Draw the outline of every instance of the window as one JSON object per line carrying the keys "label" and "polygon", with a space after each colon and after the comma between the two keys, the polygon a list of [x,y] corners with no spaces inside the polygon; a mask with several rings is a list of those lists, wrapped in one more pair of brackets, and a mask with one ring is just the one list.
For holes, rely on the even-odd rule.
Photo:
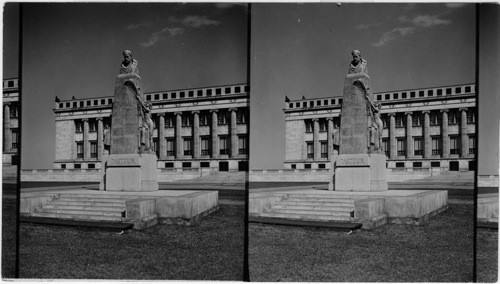
{"label": "window", "polygon": [[88,163],[88,168],[91,169],[95,169],[95,164],[94,163],[90,163],[89,165]]}
{"label": "window", "polygon": [[182,168],[191,168],[191,162],[183,162],[182,164]]}
{"label": "window", "polygon": [[77,143],[76,141],[76,148],[77,154],[77,158],[83,158],[83,143],[82,141],[78,141]]}
{"label": "window", "polygon": [[307,158],[314,158],[314,147],[313,142],[306,142],[307,154]]}
{"label": "window", "polygon": [[171,97],[172,99],[176,99],[177,95],[174,91],[172,94],[171,92]]}
{"label": "window", "polygon": [[470,124],[474,124],[476,121],[476,114],[474,109],[468,109],[467,112],[467,123]]}
{"label": "window", "polygon": [[97,132],[97,120],[96,120],[92,119],[94,120],[89,120],[89,132]]}
{"label": "window", "polygon": [[422,162],[413,162],[413,167],[416,168],[421,168],[422,166]]}
{"label": "window", "polygon": [[74,168],[77,169],[81,169],[81,164],[74,164]]}
{"label": "window", "polygon": [[313,121],[311,120],[305,120],[306,133],[312,133],[313,131]]}
{"label": "window", "polygon": [[326,164],[323,163],[319,163],[321,164],[318,164],[318,168],[321,169],[325,169],[326,168]]}
{"label": "window", "polygon": [[186,114],[182,114],[182,125],[183,127],[187,127],[192,125],[192,121],[191,116],[189,113],[184,113]]}
{"label": "window", "polygon": [[155,153],[156,152],[159,150],[158,143],[158,138],[153,138],[153,142],[152,149]]}
{"label": "window", "polygon": [[167,156],[175,156],[175,142],[174,138],[166,138],[166,144],[167,152]]}
{"label": "window", "polygon": [[197,96],[199,97],[203,96],[203,90],[197,90]]}
{"label": "window", "polygon": [[431,161],[431,167],[440,167],[440,162],[438,161]]}
{"label": "window", "polygon": [[428,90],[427,92],[429,97],[433,96],[433,90]]}
{"label": "window", "polygon": [[165,118],[165,128],[173,128],[175,125],[175,117],[172,115],[166,115]]}
{"label": "window", "polygon": [[212,96],[212,89],[207,89],[206,92],[207,97],[208,96]]}
{"label": "window", "polygon": [[390,98],[390,94],[385,94],[385,100],[389,100]]}
{"label": "window", "polygon": [[201,141],[201,155],[209,155],[211,154],[210,147],[210,137],[208,136],[202,136],[200,137]]}
{"label": "window", "polygon": [[289,108],[293,108],[293,103],[289,103]]}
{"label": "window", "polygon": [[395,164],[396,168],[404,168],[404,162],[396,162],[396,166]]}
{"label": "window", "polygon": [[238,138],[238,153],[241,154],[248,154],[248,140],[246,135],[239,135]]}
{"label": "window", "polygon": [[154,100],[159,100],[160,98],[160,94],[154,94]]}
{"label": "window", "polygon": [[460,154],[460,142],[459,137],[454,135],[455,136],[450,136],[450,154]]}
{"label": "window", "polygon": [[75,120],[75,132],[78,133],[82,133],[83,131],[83,121],[81,120]]}
{"label": "window", "polygon": [[455,93],[458,94],[460,94],[462,89],[461,87],[456,87],[455,89]]}
{"label": "window", "polygon": [[423,155],[422,144],[422,137],[415,137],[414,140],[414,155]]}
{"label": "window", "polygon": [[221,95],[221,88],[217,88],[216,91],[216,95]]}
{"label": "window", "polygon": [[296,164],[291,164],[291,169],[296,169]]}
{"label": "window", "polygon": [[239,87],[235,87],[235,91],[234,91],[236,94],[241,93],[241,87],[237,86]]}
{"label": "window", "polygon": [[189,91],[188,93],[188,97],[194,97],[194,91]]}
{"label": "window", "polygon": [[163,93],[162,96],[163,101],[164,100],[168,98],[168,93]]}
{"label": "window", "polygon": [[406,126],[406,118],[404,114],[397,114],[396,117],[396,126],[397,128],[401,128]]}
{"label": "window", "polygon": [[309,101],[309,107],[314,107],[314,101]]}
{"label": "window", "polygon": [[319,132],[326,132],[327,130],[327,120],[321,119],[323,120],[319,120]]}
{"label": "window", "polygon": [[322,141],[321,143],[320,141],[321,154],[321,158],[328,158],[328,145],[326,141]]}
{"label": "window", "polygon": [[183,138],[183,154],[186,155],[192,155],[192,149],[191,144],[192,146],[192,141],[191,137],[187,137]]}
{"label": "window", "polygon": [[184,98],[185,96],[185,92],[183,91],[181,92],[179,92],[179,96],[180,98]]}
{"label": "window", "polygon": [[382,141],[382,145],[383,151],[384,151],[386,156],[388,157],[390,155],[389,146],[389,140],[387,138],[383,138]]}
{"label": "window", "polygon": [[398,99],[399,97],[399,93],[394,93],[393,95],[393,99]]}
{"label": "window", "polygon": [[19,129],[17,128],[13,128],[12,130],[11,128],[12,139],[12,143],[11,148],[14,149],[19,149]]}
{"label": "window", "polygon": [[66,169],[66,164],[61,164],[61,169]]}
{"label": "window", "polygon": [[97,141],[90,141],[90,157],[93,158],[97,158],[97,152],[98,152],[97,150],[98,146]]}
{"label": "window", "polygon": [[422,126],[423,122],[422,114],[420,113],[414,113],[412,116],[412,126],[417,126],[415,127]]}
{"label": "window", "polygon": [[441,137],[432,137],[431,139],[432,155],[441,155]]}
{"label": "window", "polygon": [[311,164],[305,164],[304,167],[306,169],[311,169]]}
{"label": "window", "polygon": [[473,135],[469,135],[469,154],[475,154],[477,153],[476,144],[476,137]]}
{"label": "window", "polygon": [[446,88],[446,95],[451,95],[452,89],[450,88]]}
{"label": "window", "polygon": [[424,91],[419,91],[419,97],[424,97]]}
{"label": "window", "polygon": [[19,114],[19,108],[18,103],[12,103],[9,105],[10,111],[10,118],[18,118]]}
{"label": "window", "polygon": [[206,168],[210,167],[210,162],[200,162],[200,167],[202,168]]}
{"label": "window", "polygon": [[448,114],[448,124],[451,125],[458,124],[459,119],[458,116],[458,112],[455,110],[450,110]]}
{"label": "window", "polygon": [[471,91],[471,87],[470,86],[466,86],[465,88],[465,92],[468,93],[472,92]]}
{"label": "window", "polygon": [[441,124],[441,114],[437,111],[431,111],[430,116],[430,125],[436,126]]}
{"label": "window", "polygon": [[321,106],[321,100],[317,100],[319,101],[316,101],[316,105],[319,106]]}
{"label": "window", "polygon": [[246,124],[248,120],[248,114],[246,110],[247,109],[238,109],[237,112],[237,124]]}
{"label": "window", "polygon": [[7,87],[11,88],[14,87],[14,81],[13,80],[9,80],[8,82],[7,80]]}
{"label": "window", "polygon": [[405,156],[406,150],[406,139],[404,138],[397,138],[397,155],[400,156]]}
{"label": "window", "polygon": [[218,120],[218,125],[226,125],[228,124],[230,119],[229,116],[229,112],[228,112],[224,110],[219,110],[218,114],[217,112]]}
{"label": "window", "polygon": [[174,167],[174,163],[172,162],[166,162],[165,164],[165,168],[173,168]]}
{"label": "window", "polygon": [[228,155],[229,153],[228,137],[226,136],[220,136],[219,139],[219,150],[221,155]]}

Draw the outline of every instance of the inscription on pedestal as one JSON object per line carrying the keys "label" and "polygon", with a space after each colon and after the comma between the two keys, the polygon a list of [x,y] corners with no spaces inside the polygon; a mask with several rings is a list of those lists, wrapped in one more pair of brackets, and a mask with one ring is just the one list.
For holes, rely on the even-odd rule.
{"label": "inscription on pedestal", "polygon": [[116,167],[123,166],[140,166],[140,161],[139,156],[128,156],[124,157],[110,157],[108,160],[107,165],[110,166]]}
{"label": "inscription on pedestal", "polygon": [[345,157],[347,158],[342,158],[338,159],[336,165],[337,167],[348,166],[369,166],[370,164],[369,158],[367,157]]}

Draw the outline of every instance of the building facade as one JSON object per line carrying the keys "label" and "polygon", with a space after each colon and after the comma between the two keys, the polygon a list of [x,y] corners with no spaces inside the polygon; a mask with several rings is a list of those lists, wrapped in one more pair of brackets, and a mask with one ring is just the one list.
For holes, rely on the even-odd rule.
{"label": "building facade", "polygon": [[18,165],[19,161],[18,151],[19,147],[20,130],[19,127],[19,80],[14,78],[15,79],[4,79],[3,82],[3,141],[2,146],[3,158],[2,160],[4,165]]}
{"label": "building facade", "polygon": [[[153,148],[158,157],[158,168],[171,168],[175,169],[200,168],[223,171],[245,171],[248,167],[248,154],[249,88],[247,84],[230,85],[149,93],[144,94],[147,102],[153,104],[152,117],[155,123],[153,138]],[[54,169],[97,169],[102,167],[101,158],[109,152],[104,142],[111,128],[111,117],[113,97],[94,98],[57,101],[54,108],[56,133]]]}
{"label": "building facade", "polygon": [[[476,122],[476,92],[475,84],[459,85],[376,93],[374,95],[375,100],[382,103],[381,117],[384,124],[382,144],[386,155],[388,168],[404,168],[408,169],[431,168],[444,171],[468,171],[475,170],[476,166],[475,158],[477,151]],[[333,134],[339,129],[341,110],[342,96],[335,97],[287,101],[284,109],[286,126],[286,146],[285,169],[315,169],[330,168],[330,154],[338,154],[338,150],[333,141]]]}

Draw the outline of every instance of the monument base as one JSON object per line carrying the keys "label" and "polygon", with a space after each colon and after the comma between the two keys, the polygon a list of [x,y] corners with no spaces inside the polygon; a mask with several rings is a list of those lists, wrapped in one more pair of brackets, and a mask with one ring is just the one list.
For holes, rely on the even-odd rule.
{"label": "monument base", "polygon": [[342,191],[359,191],[363,192],[380,191],[384,191],[388,190],[386,175],[386,156],[382,154],[342,154],[340,155],[331,155],[332,166],[330,170],[332,177],[332,179],[329,184],[329,190]]}
{"label": "monument base", "polygon": [[111,154],[111,155],[103,157],[105,168],[102,180],[99,189],[109,191],[158,191],[157,172],[157,158],[155,154]]}

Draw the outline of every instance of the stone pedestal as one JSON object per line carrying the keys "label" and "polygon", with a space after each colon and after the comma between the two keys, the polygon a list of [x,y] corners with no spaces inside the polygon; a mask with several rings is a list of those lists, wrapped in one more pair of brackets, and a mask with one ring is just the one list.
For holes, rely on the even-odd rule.
{"label": "stone pedestal", "polygon": [[382,154],[343,154],[339,155],[332,155],[332,166],[330,171],[334,179],[329,183],[329,190],[342,191],[359,191],[363,192],[378,191],[383,191],[388,190],[386,175],[386,157]]}
{"label": "stone pedestal", "polygon": [[158,190],[157,173],[157,157],[153,154],[112,154],[103,158],[104,170],[105,171],[100,186],[100,190],[113,191],[154,191]]}

